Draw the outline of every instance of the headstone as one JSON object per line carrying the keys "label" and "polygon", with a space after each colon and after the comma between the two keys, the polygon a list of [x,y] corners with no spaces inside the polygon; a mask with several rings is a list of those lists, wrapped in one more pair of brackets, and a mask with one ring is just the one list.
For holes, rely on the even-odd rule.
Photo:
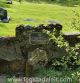
{"label": "headstone", "polygon": [[[48,62],[52,56],[53,56],[54,57],[53,55],[55,55],[54,51],[53,53],[53,48],[56,49],[56,48],[54,45],[52,48],[52,43],[49,39],[49,36],[44,32],[46,31],[50,31],[50,34],[55,28],[57,33],[58,30],[58,34],[60,30],[61,32],[62,27],[62,26],[63,25],[59,24],[59,26],[58,25],[58,24],[48,24],[47,26],[43,24],[39,24],[38,26],[24,25],[20,25],[16,27],[16,37],[20,44],[19,43],[20,47],[20,50],[22,54],[22,55],[26,61],[26,76],[30,75],[31,76],[30,72],[33,71],[34,71],[40,68],[44,68],[48,63]],[[60,54],[55,54],[58,56]],[[59,27],[60,26],[61,26],[61,27]]]}
{"label": "headstone", "polygon": [[0,21],[5,22],[3,23],[8,23],[10,19],[7,14],[7,10],[3,8],[0,8]]}
{"label": "headstone", "polygon": [[[45,67],[46,66],[52,64],[50,61],[53,59],[55,60],[56,58],[59,59],[63,56],[67,56],[67,54],[64,48],[61,48],[57,47],[57,45],[51,41],[50,42],[49,36],[45,33],[43,32],[46,31],[46,30],[51,32],[49,33],[54,33],[52,32],[55,28],[57,32],[58,30],[58,34],[62,29],[62,25],[57,23],[58,24],[49,24],[45,26],[44,24],[41,24],[37,26],[25,25],[20,25],[16,27],[16,37],[4,38],[6,37],[0,38],[0,60],[1,58],[0,63],[0,71],[2,74],[3,68],[4,66],[4,72],[8,71],[8,73],[12,71],[12,73],[16,73],[16,71],[19,75],[19,72],[25,73],[27,77],[28,76],[32,76],[31,75],[36,69]],[[63,37],[65,40],[65,41],[67,40],[70,44],[71,46],[73,42],[75,46],[75,40],[77,44],[78,43],[80,42],[80,38],[75,39],[74,35],[75,36],[79,36],[80,34],[80,33],[65,33],[64,32]],[[79,56],[80,54],[80,47],[79,49]],[[9,61],[9,63],[10,66],[7,66]],[[3,15],[3,13],[0,14]],[[3,62],[4,64],[4,65],[2,64]],[[5,61],[6,59],[7,61]],[[55,65],[54,63],[53,65]],[[1,79],[0,82],[1,83]],[[3,59],[5,60],[2,60]]]}
{"label": "headstone", "polygon": [[12,0],[6,0],[6,4],[12,4]]}

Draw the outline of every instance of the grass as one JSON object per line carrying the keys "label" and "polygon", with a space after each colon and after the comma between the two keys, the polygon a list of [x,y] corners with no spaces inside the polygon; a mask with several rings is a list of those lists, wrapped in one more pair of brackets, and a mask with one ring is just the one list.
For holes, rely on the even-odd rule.
{"label": "grass", "polygon": [[[33,78],[37,79],[35,80],[38,81],[40,80],[35,78],[43,78],[42,79],[42,81],[45,81],[46,80],[47,82],[45,83],[79,83],[80,81],[80,77],[79,79],[80,73],[79,74],[80,70],[80,69],[73,70],[65,71],[58,71],[54,69],[50,68],[46,69],[47,68],[42,68],[34,72],[35,74]],[[14,77],[9,77],[11,76],[7,77],[5,80],[5,83],[11,83],[15,83],[14,81],[15,81],[16,77],[12,76]],[[11,82],[9,79],[13,79],[13,81]],[[49,77],[51,79],[49,80]],[[52,82],[48,82],[50,81],[51,81]],[[42,83],[44,82],[39,82]],[[31,78],[31,77],[30,76],[30,78]],[[18,79],[19,78],[17,78],[17,79]],[[27,81],[27,80],[26,79],[26,81]],[[17,83],[19,82],[16,82]],[[44,79],[45,79],[45,80],[44,80]]]}
{"label": "grass", "polygon": [[[59,80],[54,80],[53,82],[50,83],[57,83],[58,82],[58,83],[78,83],[79,80],[80,80],[80,68],[75,70],[69,70],[69,71],[64,70],[64,71],[58,71],[54,69],[48,68],[47,70],[46,68],[42,68],[36,71],[35,71],[35,76],[42,78],[46,77],[47,79],[48,77],[54,78]],[[71,81],[68,81],[66,80],[65,82],[63,81],[65,78],[70,78],[71,79]],[[60,79],[64,79],[60,81]],[[56,82],[55,81],[56,81]],[[59,82],[60,81],[60,82]]]}
{"label": "grass", "polygon": [[[70,27],[71,22],[72,18],[74,15],[72,11],[73,10],[77,11],[78,12],[80,11],[80,7],[70,7],[62,6],[55,4],[49,4],[41,3],[43,4],[33,3],[29,3],[25,2],[27,3],[24,2],[20,4],[19,2],[14,1],[12,6],[11,4],[10,7],[5,8],[8,10],[8,15],[10,16],[11,20],[9,23],[1,23],[0,21],[0,36],[15,36],[15,29],[17,25],[22,24],[39,25],[37,24],[44,23],[45,25],[47,24],[46,20],[56,20],[60,22],[61,22],[61,23],[63,26],[63,32],[68,32],[66,31],[71,32],[73,32],[80,31],[80,30],[75,29]],[[26,18],[31,18],[35,20],[34,22],[29,21],[25,21]]]}

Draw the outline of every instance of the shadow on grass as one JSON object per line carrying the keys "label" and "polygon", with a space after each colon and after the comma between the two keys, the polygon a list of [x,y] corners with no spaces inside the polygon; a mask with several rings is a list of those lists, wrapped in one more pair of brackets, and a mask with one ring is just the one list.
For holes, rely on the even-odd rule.
{"label": "shadow on grass", "polygon": [[6,25],[2,23],[0,23],[0,28],[6,28]]}
{"label": "shadow on grass", "polygon": [[5,7],[10,8],[10,5],[5,3],[7,2],[5,1],[0,1],[0,7],[3,7],[7,8]]}
{"label": "shadow on grass", "polygon": [[63,6],[71,7],[80,6],[80,1],[58,1],[60,2],[55,2],[55,3],[60,5]]}
{"label": "shadow on grass", "polygon": [[38,4],[45,2],[43,3],[53,4],[57,4],[63,6],[72,7],[79,6],[80,5],[80,1],[75,1],[77,0],[73,1],[67,1],[63,0],[59,1],[51,0],[53,1],[41,0],[26,0],[27,2],[36,3],[40,3]]}

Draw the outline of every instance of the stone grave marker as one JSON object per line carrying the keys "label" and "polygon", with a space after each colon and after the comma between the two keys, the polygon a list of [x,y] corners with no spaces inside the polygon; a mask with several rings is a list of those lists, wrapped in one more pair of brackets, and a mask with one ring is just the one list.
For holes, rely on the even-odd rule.
{"label": "stone grave marker", "polygon": [[10,19],[8,16],[7,10],[1,7],[0,10],[0,21],[6,23],[8,23]]}

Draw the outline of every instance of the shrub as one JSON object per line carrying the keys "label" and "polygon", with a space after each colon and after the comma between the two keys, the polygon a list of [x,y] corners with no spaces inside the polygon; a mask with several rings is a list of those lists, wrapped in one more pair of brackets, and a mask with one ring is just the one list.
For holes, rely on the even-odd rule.
{"label": "shrub", "polygon": [[78,51],[80,47],[80,44],[76,44],[74,47],[69,45],[70,44],[66,41],[64,39],[62,35],[62,33],[61,31],[59,36],[56,36],[57,32],[58,31],[54,30],[53,33],[49,33],[48,31],[48,35],[49,35],[51,41],[54,43],[56,43],[57,47],[62,48],[64,48],[67,54],[67,56],[63,55],[65,56],[62,56],[61,60],[58,60],[56,59],[55,63],[53,59],[53,64],[54,62],[57,66],[61,67],[58,65],[62,65],[62,66],[65,70],[68,69],[72,69],[76,67],[78,65],[80,65],[80,63],[77,62],[80,60],[80,57],[77,56],[79,55]]}

